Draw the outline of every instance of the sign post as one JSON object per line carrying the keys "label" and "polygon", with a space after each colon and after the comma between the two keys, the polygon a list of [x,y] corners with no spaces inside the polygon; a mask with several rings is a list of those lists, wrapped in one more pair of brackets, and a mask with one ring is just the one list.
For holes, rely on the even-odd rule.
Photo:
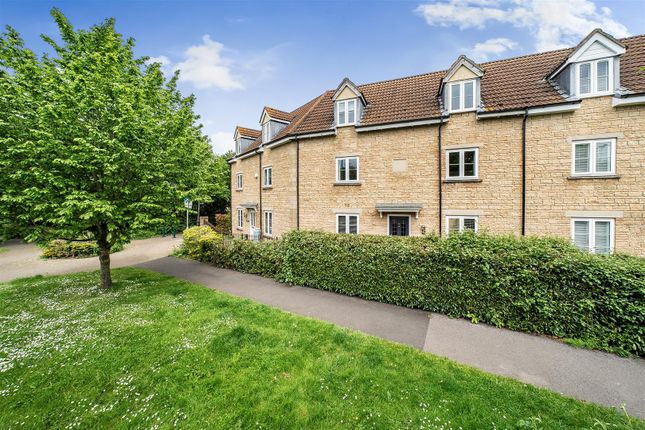
{"label": "sign post", "polygon": [[184,200],[184,205],[186,209],[186,228],[189,228],[189,211],[192,207],[192,202],[189,197],[185,197]]}

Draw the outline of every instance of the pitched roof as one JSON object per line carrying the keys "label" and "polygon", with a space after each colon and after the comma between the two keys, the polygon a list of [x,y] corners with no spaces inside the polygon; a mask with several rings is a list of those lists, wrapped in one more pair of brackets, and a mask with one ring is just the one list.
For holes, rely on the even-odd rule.
{"label": "pitched roof", "polygon": [[236,132],[241,136],[242,136],[255,139],[261,135],[261,131],[240,126],[236,126]]}
{"label": "pitched roof", "polygon": [[293,117],[292,113],[287,112],[276,109],[271,107],[265,106],[264,111],[268,114],[270,118],[289,122],[291,121]]}
{"label": "pitched roof", "polygon": [[[565,61],[576,48],[568,48],[478,64],[484,73],[481,79],[481,98],[484,111],[489,112],[514,110],[569,102],[545,79]],[[368,103],[359,125],[366,126],[439,118],[442,114],[438,93],[441,82],[447,74],[445,70],[356,86]],[[286,137],[333,130],[334,112],[332,97],[336,90],[329,90],[289,113],[271,108],[265,108],[271,117],[291,122],[271,140],[277,141]],[[645,34],[617,40],[627,48],[620,61],[621,85],[631,92],[636,94],[645,93],[645,72],[641,71],[645,54]],[[260,146],[261,140],[259,137],[246,152],[250,151]]]}

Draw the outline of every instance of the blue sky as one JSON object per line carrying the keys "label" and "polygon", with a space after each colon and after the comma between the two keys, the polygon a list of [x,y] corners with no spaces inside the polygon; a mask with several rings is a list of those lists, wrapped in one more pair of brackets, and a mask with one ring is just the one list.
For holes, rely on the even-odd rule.
{"label": "blue sky", "polygon": [[645,0],[461,0],[377,2],[357,1],[296,2],[142,1],[130,2],[0,0],[0,25],[12,25],[19,31],[29,47],[40,53],[46,48],[38,36],[42,33],[56,35],[56,29],[48,12],[53,5],[59,7],[76,27],[85,28],[108,17],[116,18],[118,31],[137,40],[136,53],[156,58],[169,73],[178,68],[182,71],[181,89],[185,94],[194,93],[197,98],[196,110],[202,117],[205,132],[211,137],[215,152],[221,153],[233,148],[232,135],[236,124],[257,128],[262,107],[266,105],[289,111],[327,90],[335,88],[345,75],[358,84],[445,69],[463,52],[479,62],[573,45],[597,26],[618,37],[645,33]]}

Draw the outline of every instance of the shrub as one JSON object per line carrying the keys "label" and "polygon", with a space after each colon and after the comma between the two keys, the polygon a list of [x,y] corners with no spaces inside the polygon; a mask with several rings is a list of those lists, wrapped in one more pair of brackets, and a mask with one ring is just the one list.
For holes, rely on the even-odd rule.
{"label": "shrub", "polygon": [[213,264],[217,266],[279,279],[279,273],[282,266],[282,257],[283,253],[280,248],[282,244],[280,241],[251,242],[246,240],[225,238],[208,227],[192,227],[184,231],[184,240],[180,249],[179,254],[207,263]]}
{"label": "shrub", "polygon": [[224,236],[231,236],[231,217],[230,213],[222,213],[220,214],[215,214],[215,231]]}
{"label": "shrub", "polygon": [[592,255],[578,250],[568,242],[560,239],[537,237],[520,238],[467,233],[454,235],[441,239],[435,236],[409,237],[339,235],[317,232],[296,231],[286,234],[282,240],[256,243],[238,240],[204,243],[200,252],[201,260],[219,266],[272,277],[278,280],[383,302],[416,308],[531,333],[550,335],[572,340],[576,344],[621,353],[645,354],[645,259],[621,255],[609,256]]}
{"label": "shrub", "polygon": [[[97,256],[99,251],[97,243],[94,241],[69,241],[58,239],[46,243],[43,249],[42,257],[55,259],[72,258],[81,258]],[[112,247],[111,252],[112,253],[118,252],[124,249],[124,245],[121,243],[117,243]]]}

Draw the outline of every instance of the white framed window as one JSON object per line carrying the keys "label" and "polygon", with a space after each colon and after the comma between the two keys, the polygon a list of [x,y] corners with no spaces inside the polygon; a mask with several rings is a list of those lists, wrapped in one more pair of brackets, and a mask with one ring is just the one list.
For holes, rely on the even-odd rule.
{"label": "white framed window", "polygon": [[594,140],[576,141],[572,142],[571,169],[572,176],[583,176],[587,175],[592,176],[615,175],[615,163],[616,139],[598,139]]}
{"label": "white framed window", "polygon": [[336,111],[337,115],[336,120],[336,126],[348,125],[352,125],[356,124],[356,99],[351,99],[349,100],[336,101]]}
{"label": "white framed window", "polygon": [[263,186],[266,187],[272,187],[272,166],[268,166],[263,169]]}
{"label": "white framed window", "polygon": [[476,107],[476,80],[469,80],[454,82],[448,84],[448,95],[447,100],[449,112],[462,112],[474,110]]}
{"label": "white framed window", "polygon": [[455,233],[459,233],[463,232],[467,230],[478,231],[478,216],[446,216],[446,234]]}
{"label": "white framed window", "polygon": [[237,227],[240,229],[244,228],[243,227],[243,209],[239,208],[237,210]]}
{"label": "white framed window", "polygon": [[336,232],[340,234],[359,234],[359,214],[336,214]]}
{"label": "white framed window", "polygon": [[270,134],[270,123],[268,120],[266,123],[262,125],[262,142],[264,143],[269,141],[271,137]]}
{"label": "white framed window", "polygon": [[264,234],[268,236],[272,236],[272,229],[273,215],[272,211],[264,211],[264,221],[263,226],[264,230]]}
{"label": "white framed window", "polygon": [[478,177],[478,148],[469,148],[465,149],[451,150],[446,151],[446,173],[448,179],[474,179]]}
{"label": "white framed window", "polygon": [[359,157],[342,157],[340,158],[336,158],[336,182],[342,183],[353,182],[357,182],[359,179]]}
{"label": "white framed window", "polygon": [[241,153],[241,145],[242,141],[241,138],[239,138],[235,141],[236,143],[236,153],[239,154]]}
{"label": "white framed window", "polygon": [[236,176],[236,189],[238,190],[242,190],[243,188],[243,175],[242,173],[238,173]]}
{"label": "white framed window", "polygon": [[578,63],[575,68],[576,72],[576,94],[581,97],[599,95],[604,95],[613,93],[613,58],[606,58],[592,61]]}
{"label": "white framed window", "polygon": [[609,254],[613,252],[614,245],[615,223],[615,219],[603,218],[571,218],[571,236],[573,242],[579,249],[593,253],[600,254]]}

